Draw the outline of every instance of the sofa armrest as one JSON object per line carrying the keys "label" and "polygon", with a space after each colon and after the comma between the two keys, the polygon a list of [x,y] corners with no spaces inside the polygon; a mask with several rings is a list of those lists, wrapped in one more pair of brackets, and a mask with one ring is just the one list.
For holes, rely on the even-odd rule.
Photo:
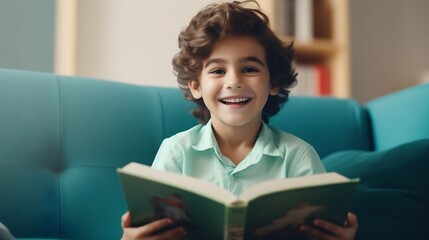
{"label": "sofa armrest", "polygon": [[374,142],[374,150],[380,150],[387,149],[408,142],[420,139],[429,138],[429,84],[422,84],[378,98],[368,103],[366,106],[372,125],[372,129]]}

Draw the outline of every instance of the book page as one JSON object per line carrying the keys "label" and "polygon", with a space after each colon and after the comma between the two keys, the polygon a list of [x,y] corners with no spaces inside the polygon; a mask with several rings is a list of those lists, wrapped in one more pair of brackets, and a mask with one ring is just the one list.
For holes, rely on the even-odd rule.
{"label": "book page", "polygon": [[188,191],[193,192],[197,194],[213,200],[226,205],[229,205],[237,201],[238,199],[235,195],[217,185],[195,178],[174,173],[158,170],[142,164],[133,162],[118,170],[119,172],[158,182]]}
{"label": "book page", "polygon": [[358,184],[357,180],[345,181],[347,182],[320,184],[294,188],[290,188],[283,191],[279,191],[252,198],[248,204],[247,215],[251,216],[246,219],[244,239],[295,239],[294,235],[300,231],[298,229],[301,224],[310,224],[315,219],[324,219],[339,225],[343,227],[356,188]]}
{"label": "book page", "polygon": [[244,201],[248,201],[257,197],[271,193],[282,191],[290,189],[294,189],[313,186],[318,186],[330,184],[335,183],[347,182],[351,181],[351,180],[337,173],[334,172],[324,173],[306,176],[290,178],[281,179],[277,179],[260,183],[255,185],[251,187],[243,193],[239,198]]}

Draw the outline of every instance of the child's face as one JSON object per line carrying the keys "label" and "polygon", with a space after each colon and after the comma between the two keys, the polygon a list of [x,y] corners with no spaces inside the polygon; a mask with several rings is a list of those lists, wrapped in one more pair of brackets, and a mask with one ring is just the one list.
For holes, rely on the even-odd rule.
{"label": "child's face", "polygon": [[189,83],[192,94],[196,99],[202,98],[210,112],[213,126],[225,125],[232,126],[259,126],[262,120],[262,110],[270,94],[275,95],[279,91],[271,88],[269,72],[266,60],[265,51],[264,47],[254,38],[249,36],[230,36],[221,40],[216,43],[210,56],[203,61],[203,68],[198,80]]}

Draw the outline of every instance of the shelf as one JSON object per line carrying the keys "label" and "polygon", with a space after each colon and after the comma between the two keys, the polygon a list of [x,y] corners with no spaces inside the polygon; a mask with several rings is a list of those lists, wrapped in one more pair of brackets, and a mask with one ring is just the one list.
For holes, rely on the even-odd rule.
{"label": "shelf", "polygon": [[308,62],[315,62],[327,60],[336,54],[338,49],[337,45],[328,39],[315,39],[310,42],[303,42],[295,41],[290,37],[281,37],[282,40],[287,43],[294,41],[294,47],[296,52],[295,56],[297,59],[297,61]]}
{"label": "shelf", "polygon": [[[349,57],[350,55],[348,25],[349,20],[348,5],[349,0],[313,0],[313,35],[314,39],[308,42],[294,41],[294,47],[295,51],[294,60],[297,64],[308,65],[312,65],[321,64],[327,68],[331,77],[331,88],[332,96],[343,98],[350,97],[350,62]],[[260,6],[267,14],[271,22],[271,26],[276,33],[283,32],[287,35],[287,31],[280,31],[284,24],[279,24],[283,19],[275,14],[288,14],[287,9],[282,13],[279,9],[286,0],[259,0]],[[295,39],[290,36],[278,34],[282,41],[289,43]],[[283,18],[286,23],[290,23],[287,18]],[[300,0],[290,0],[294,2]]]}

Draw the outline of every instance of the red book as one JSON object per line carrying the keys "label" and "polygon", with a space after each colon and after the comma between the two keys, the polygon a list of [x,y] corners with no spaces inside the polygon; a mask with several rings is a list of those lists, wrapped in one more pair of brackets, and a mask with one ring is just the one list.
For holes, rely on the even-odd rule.
{"label": "red book", "polygon": [[331,78],[329,70],[326,66],[322,64],[318,64],[317,66],[316,64],[316,92],[318,95],[325,96],[330,95],[332,94],[331,87]]}

